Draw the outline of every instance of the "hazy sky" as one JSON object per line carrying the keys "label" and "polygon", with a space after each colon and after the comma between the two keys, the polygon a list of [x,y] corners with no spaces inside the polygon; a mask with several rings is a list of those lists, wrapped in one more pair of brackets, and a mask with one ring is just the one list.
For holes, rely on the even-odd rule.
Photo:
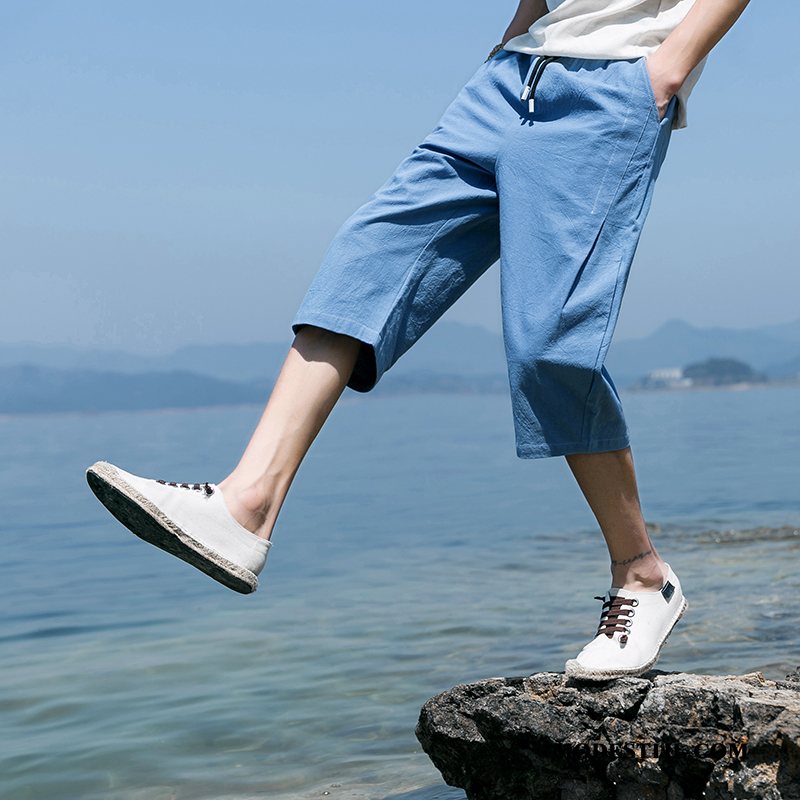
{"label": "hazy sky", "polygon": [[[290,340],[289,323],[333,233],[425,135],[507,26],[516,3],[467,0],[409,0],[405,2],[217,2],[4,1],[0,7],[0,165],[0,342],[36,341],[163,351],[188,342]],[[689,128],[674,132],[630,278],[616,338],[644,335],[669,318],[740,327],[797,319],[800,291],[798,204],[798,80],[796,31],[800,29],[800,3],[754,1],[712,54],[689,102]],[[497,264],[447,313],[449,318],[500,328]]]}

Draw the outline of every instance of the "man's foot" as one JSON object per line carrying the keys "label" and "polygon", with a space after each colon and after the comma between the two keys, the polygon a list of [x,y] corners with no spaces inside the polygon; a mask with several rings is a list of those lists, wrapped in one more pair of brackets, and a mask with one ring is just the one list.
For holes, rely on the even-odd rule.
{"label": "man's foot", "polygon": [[100,461],[88,468],[86,474],[90,488],[107,509],[135,535],[190,564],[229,588],[244,594],[254,592],[258,585],[258,575],[264,567],[271,542],[248,531],[233,518],[218,486],[212,483],[194,484],[169,482],[140,477],[127,472],[107,462]]}
{"label": "man's foot", "polygon": [[688,607],[688,603],[683,595],[679,580],[670,566],[666,564],[667,576],[660,589],[653,591],[634,591],[612,586],[603,597],[596,597],[604,602],[596,637],[584,647],[577,657],[566,662],[565,671],[568,676],[588,680],[602,681],[618,677],[640,675],[653,667],[667,638]]}

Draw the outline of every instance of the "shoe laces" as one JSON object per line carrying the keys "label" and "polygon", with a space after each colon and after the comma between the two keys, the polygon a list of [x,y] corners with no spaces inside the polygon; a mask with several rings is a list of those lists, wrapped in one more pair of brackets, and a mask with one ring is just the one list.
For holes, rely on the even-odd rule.
{"label": "shoe laces", "polygon": [[199,491],[203,491],[206,496],[211,496],[214,492],[214,490],[210,483],[196,483],[192,484],[169,481],[158,479],[157,482],[163,485]]}
{"label": "shoe laces", "polygon": [[[620,632],[619,642],[625,644],[628,640],[629,630],[632,624],[631,618],[635,615],[634,607],[639,605],[638,599],[626,597],[622,595],[615,595],[608,599],[604,596],[595,596],[595,599],[604,601],[596,636],[603,634],[612,639],[614,632]],[[632,606],[624,609],[623,606]]]}

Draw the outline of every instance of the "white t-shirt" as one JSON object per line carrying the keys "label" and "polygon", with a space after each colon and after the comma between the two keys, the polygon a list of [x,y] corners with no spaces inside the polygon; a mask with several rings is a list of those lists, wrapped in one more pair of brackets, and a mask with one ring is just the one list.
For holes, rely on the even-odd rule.
{"label": "white t-shirt", "polygon": [[[666,37],[683,19],[696,0],[547,0],[548,12],[533,23],[528,32],[510,39],[505,46],[506,50],[538,55],[559,55],[583,58],[612,59],[631,59],[649,55],[656,50]],[[687,100],[706,63],[706,56],[689,74],[677,93],[677,105],[672,130],[687,127]]]}

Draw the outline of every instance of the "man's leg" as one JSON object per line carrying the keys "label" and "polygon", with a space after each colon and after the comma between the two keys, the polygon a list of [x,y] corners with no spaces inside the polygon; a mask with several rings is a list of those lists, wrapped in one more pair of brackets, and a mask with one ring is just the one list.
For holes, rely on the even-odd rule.
{"label": "man's leg", "polygon": [[113,515],[137,536],[191,564],[230,588],[245,593],[255,591],[272,542],[271,534],[279,511],[299,465],[346,385],[358,392],[369,392],[381,378],[499,257],[498,199],[494,171],[497,150],[502,142],[499,128],[505,112],[508,123],[508,92],[500,91],[496,75],[502,59],[482,64],[446,110],[436,127],[400,164],[391,177],[339,228],[290,325],[296,337],[256,430],[237,467],[220,483],[181,483],[137,475],[107,462],[97,462],[86,470],[90,488]]}
{"label": "man's leg", "polygon": [[605,538],[611,560],[612,586],[636,591],[660,589],[667,575],[667,568],[649,538],[642,515],[631,448],[605,452],[567,455],[566,460],[597,520]]}
{"label": "man's leg", "polygon": [[296,471],[351,376],[361,342],[349,336],[308,325],[300,328],[285,360],[260,421],[236,469],[221,483],[182,483],[138,476],[106,461],[98,461],[86,470],[87,483],[100,501],[126,527],[137,536],[188,563],[233,590],[245,594],[255,591],[272,543],[269,535]]}
{"label": "man's leg", "polygon": [[260,537],[269,539],[278,514],[301,462],[342,393],[352,372],[361,343],[355,338],[307,324],[298,332],[285,360],[261,418],[236,468],[219,485],[231,514],[243,526]]}
{"label": "man's leg", "polygon": [[592,640],[582,648],[578,655],[565,663],[565,672],[569,677],[602,681],[617,677],[642,674],[654,665],[668,636],[688,606],[678,578],[671,566],[662,560],[649,538],[641,511],[631,449],[627,447],[619,450],[568,454],[566,460],[601,527],[611,558],[612,587],[599,599],[603,601],[598,627]]}

